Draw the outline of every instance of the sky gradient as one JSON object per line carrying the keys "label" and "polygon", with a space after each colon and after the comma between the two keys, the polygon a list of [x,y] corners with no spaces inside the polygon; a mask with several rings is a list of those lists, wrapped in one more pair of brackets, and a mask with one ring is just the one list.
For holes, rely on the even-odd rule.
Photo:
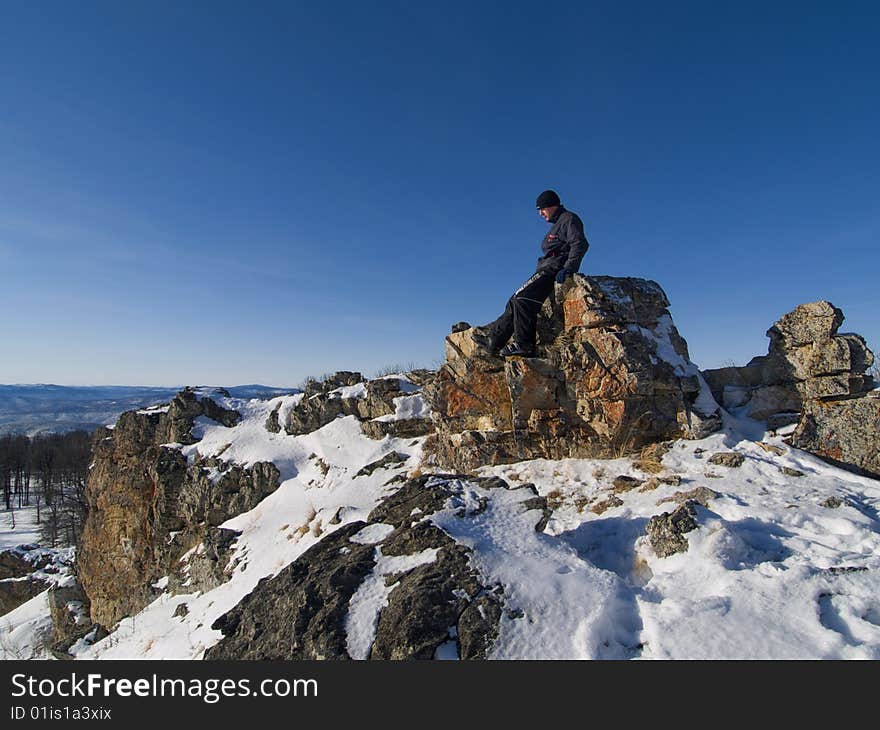
{"label": "sky gradient", "polygon": [[165,385],[261,383],[285,387],[339,368],[372,373],[392,365],[436,367],[443,361],[443,339],[453,322],[485,323],[498,316],[507,298],[533,271],[546,225],[533,208],[537,193],[551,187],[583,218],[590,245],[581,273],[652,278],[668,293],[673,318],[701,368],[743,363],[767,350],[766,329],[797,304],[827,298],[847,315],[841,331],[856,331],[880,350],[880,296],[876,282],[880,255],[880,6],[875,3],[621,3],[561,2],[548,11],[532,2],[304,3],[10,2],[0,8],[0,383]]}

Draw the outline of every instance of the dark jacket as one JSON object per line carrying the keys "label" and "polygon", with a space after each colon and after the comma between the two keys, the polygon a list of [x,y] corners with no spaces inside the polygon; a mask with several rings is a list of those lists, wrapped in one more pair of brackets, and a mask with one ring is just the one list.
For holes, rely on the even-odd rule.
{"label": "dark jacket", "polygon": [[583,224],[578,215],[560,206],[555,218],[551,220],[551,227],[542,242],[542,250],[544,254],[538,261],[537,272],[548,272],[554,274],[565,268],[573,272],[578,272],[581,261],[588,249],[589,245],[584,232]]}

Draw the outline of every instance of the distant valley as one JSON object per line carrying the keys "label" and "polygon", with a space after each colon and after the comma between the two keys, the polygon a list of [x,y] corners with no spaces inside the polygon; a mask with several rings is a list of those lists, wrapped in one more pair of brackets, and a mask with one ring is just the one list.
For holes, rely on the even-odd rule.
{"label": "distant valley", "polygon": [[[61,433],[82,429],[90,431],[102,425],[114,423],[123,412],[169,401],[181,389],[176,387],[108,386],[63,386],[48,384],[25,384],[21,385],[0,385],[0,435],[23,434],[30,436],[46,433]],[[238,398],[266,398],[297,391],[292,388],[285,389],[253,384],[225,388],[231,395]],[[221,388],[202,388],[205,392]]]}

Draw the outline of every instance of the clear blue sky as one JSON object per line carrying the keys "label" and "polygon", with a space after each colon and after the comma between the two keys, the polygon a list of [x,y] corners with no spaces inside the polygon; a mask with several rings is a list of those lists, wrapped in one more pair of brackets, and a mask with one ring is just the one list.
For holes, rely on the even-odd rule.
{"label": "clear blue sky", "polygon": [[533,208],[536,194],[549,186],[583,219],[591,246],[582,273],[653,278],[667,291],[675,321],[701,368],[740,363],[767,351],[766,328],[799,303],[827,298],[847,314],[842,330],[859,332],[880,349],[880,93],[880,5],[873,2],[558,2],[151,2],[4,2],[0,7],[0,382],[152,385],[264,383],[286,387],[337,368],[373,371],[397,363],[436,367],[443,357],[443,338],[456,320],[484,323],[498,315],[511,292],[532,273],[546,227]]}

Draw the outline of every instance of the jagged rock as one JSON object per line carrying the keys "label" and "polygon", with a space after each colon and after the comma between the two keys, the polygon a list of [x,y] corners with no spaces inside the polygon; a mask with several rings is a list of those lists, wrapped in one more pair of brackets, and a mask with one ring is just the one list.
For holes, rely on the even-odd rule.
{"label": "jagged rock", "polygon": [[434,426],[430,419],[419,418],[417,419],[382,420],[375,419],[361,422],[362,432],[369,438],[380,440],[388,436],[399,438],[417,438],[433,432]]}
{"label": "jagged rock", "polygon": [[265,578],[234,608],[215,621],[211,629],[221,631],[226,637],[205,653],[205,659],[259,660],[264,659],[344,659],[348,657],[344,622],[351,597],[375,565],[373,545],[352,543],[349,539],[366,525],[362,522],[356,522],[340,528],[317,543],[273,578]]}
{"label": "jagged rock", "polygon": [[[396,400],[411,393],[412,387],[404,387],[404,379],[393,377],[386,377],[365,381],[360,374],[344,372],[331,377],[320,386],[307,387],[305,397],[289,411],[284,426],[286,433],[293,435],[309,433],[322,427],[341,416],[353,416],[362,422],[362,430],[370,437],[380,439],[387,435],[402,437],[418,437],[433,429],[429,418],[417,418],[396,420],[376,419],[396,415]],[[415,371],[415,378],[424,382],[430,382],[428,371]],[[361,379],[351,383],[357,376]]]}
{"label": "jagged rock", "polygon": [[772,341],[781,341],[790,346],[806,345],[829,339],[836,334],[844,319],[843,311],[824,300],[811,303],[800,305],[794,310],[780,318],[767,332]]}
{"label": "jagged rock", "polygon": [[716,399],[727,408],[743,408],[746,416],[760,420],[773,421],[773,429],[792,422],[790,414],[801,412],[805,402],[812,399],[849,396],[866,392],[872,388],[872,381],[865,373],[874,359],[863,338],[855,334],[837,334],[838,329],[844,320],[843,312],[825,300],[801,305],[779,319],[767,332],[770,342],[767,355],[755,357],[746,367],[709,370],[702,372]]}
{"label": "jagged rock", "polygon": [[880,408],[880,392],[872,391],[860,397],[829,400],[814,400],[807,402],[797,427],[787,442],[793,446],[810,452],[836,465],[857,473],[875,478],[880,478]]}
{"label": "jagged rock", "polygon": [[720,426],[719,411],[697,369],[688,359],[687,345],[674,327],[663,290],[654,282],[639,279],[576,276],[545,303],[539,321],[538,357],[501,360],[486,350],[487,337],[480,327],[453,332],[446,339],[446,363],[425,392],[432,405],[437,434],[425,447],[437,465],[469,472],[481,466],[534,458],[613,457],[639,450],[647,444],[682,437],[702,437]]}
{"label": "jagged rock", "polygon": [[[172,399],[167,413],[156,413],[156,430],[162,443],[172,443],[191,444],[196,440],[192,435],[191,430],[196,417],[205,416],[231,428],[240,421],[241,415],[236,411],[223,408],[210,398],[204,397],[199,399],[192,388],[185,388]],[[145,414],[136,411],[122,416],[131,415],[131,421],[125,426],[147,427],[142,418],[136,418]],[[119,421],[114,431],[120,427]]]}
{"label": "jagged rock", "polygon": [[169,576],[169,590],[173,593],[191,593],[197,591],[206,592],[224,583],[228,578],[227,569],[232,553],[233,544],[240,533],[229,529],[209,527],[195,549],[175,565]]}
{"label": "jagged rock", "polygon": [[177,607],[172,615],[174,617],[178,617],[182,618],[188,615],[189,611],[188,607],[186,603],[180,603]]}
{"label": "jagged rock", "polygon": [[280,401],[276,407],[272,410],[267,418],[265,425],[266,430],[272,433],[280,433],[281,429],[281,425],[279,419],[279,412],[282,404]]}
{"label": "jagged rock", "polygon": [[406,371],[406,377],[415,385],[421,388],[428,386],[435,380],[437,373],[435,370],[423,369],[415,369]]}
{"label": "jagged rock", "polygon": [[679,486],[681,483],[681,476],[677,474],[659,477],[657,478],[660,483],[668,484],[674,486]]}
{"label": "jagged rock", "polygon": [[667,498],[658,502],[658,505],[671,501],[679,505],[692,501],[708,508],[710,500],[720,497],[719,493],[706,487],[701,486],[686,492],[678,492]]}
{"label": "jagged rock", "polygon": [[240,465],[225,462],[218,458],[210,458],[188,468],[177,495],[176,511],[184,525],[200,525],[217,526],[234,516],[250,510],[266,497],[277,489],[280,483],[280,472],[272,462],[257,462],[246,468]]}
{"label": "jagged rock", "polygon": [[714,465],[720,465],[731,468],[738,468],[744,463],[745,459],[743,455],[735,452],[719,452],[712,455],[708,460],[708,462]]}
{"label": "jagged rock", "polygon": [[[484,489],[505,489],[507,483],[497,478],[473,478],[450,474],[433,474],[413,479],[381,502],[365,521],[346,525],[323,538],[273,578],[261,580],[253,592],[211,627],[224,633],[224,639],[205,653],[205,659],[281,659],[352,658],[351,651],[361,658],[386,659],[432,658],[440,646],[454,641],[461,659],[485,659],[494,642],[503,610],[503,592],[500,586],[485,586],[470,562],[470,549],[458,543],[426,518],[438,511],[464,503],[465,480]],[[378,619],[371,645],[351,647],[346,621],[353,609],[353,597],[369,580],[367,595],[378,590],[388,590],[385,602],[377,602]],[[485,498],[475,499],[471,493],[466,505],[455,510],[458,519],[471,519],[486,508]],[[542,522],[546,522],[546,502],[531,489],[531,496],[522,503],[524,509],[545,510]],[[398,570],[393,561],[407,556],[417,558]]]}
{"label": "jagged rock", "polygon": [[376,469],[383,468],[387,468],[394,465],[399,465],[406,462],[407,457],[397,452],[390,452],[380,459],[365,466],[355,474],[355,478],[362,476],[371,475]]}
{"label": "jagged rock", "polygon": [[788,476],[801,477],[805,476],[805,474],[799,470],[785,466],[781,466],[780,471],[784,474]]}
{"label": "jagged rock", "polygon": [[689,499],[683,503],[672,512],[667,512],[651,518],[646,525],[646,531],[652,548],[659,557],[664,558],[679,552],[687,552],[688,544],[685,534],[697,528],[695,502]]}
{"label": "jagged rock", "polygon": [[843,505],[843,500],[835,496],[831,496],[822,502],[822,506],[828,508],[834,509],[838,508]]}
{"label": "jagged rock", "polygon": [[90,601],[91,619],[107,628],[151,602],[154,596],[153,582],[174,570],[180,556],[201,542],[210,527],[253,507],[278,486],[278,470],[272,463],[257,463],[247,469],[215,460],[190,465],[174,444],[193,442],[192,429],[195,419],[203,415],[230,427],[240,419],[238,412],[222,408],[208,398],[198,399],[192,388],[179,392],[165,412],[153,410],[122,413],[114,428],[96,430],[93,443],[93,463],[84,493],[89,509],[77,555],[77,574]]}
{"label": "jagged rock", "polygon": [[626,492],[640,486],[644,483],[644,480],[640,480],[626,475],[620,475],[614,479],[613,484],[614,491],[618,493],[622,492]]}
{"label": "jagged rock", "polygon": [[49,587],[49,583],[36,577],[24,577],[26,578],[0,580],[0,616],[9,612],[43,592]]}
{"label": "jagged rock", "polygon": [[49,591],[48,599],[54,634],[53,650],[65,653],[70,646],[93,630],[95,626],[89,618],[89,600],[78,580],[73,583],[62,587],[53,586]]}
{"label": "jagged rock", "polygon": [[48,558],[35,558],[32,553],[38,548],[31,545],[24,545],[0,552],[0,580],[24,577],[46,565]]}

